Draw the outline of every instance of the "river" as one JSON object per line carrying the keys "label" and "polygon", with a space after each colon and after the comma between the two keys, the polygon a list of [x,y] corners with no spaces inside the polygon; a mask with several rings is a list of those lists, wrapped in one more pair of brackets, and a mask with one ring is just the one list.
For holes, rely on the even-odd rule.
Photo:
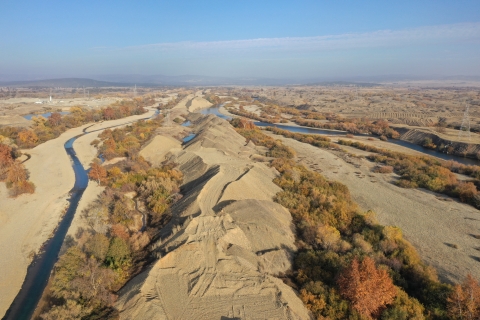
{"label": "river", "polygon": [[43,246],[41,252],[33,261],[27,269],[27,274],[21,289],[6,313],[3,319],[8,320],[30,319],[41,297],[59,253],[65,237],[75,214],[79,202],[88,184],[88,179],[87,172],[82,165],[75,153],[73,146],[74,141],[83,134],[68,140],[64,146],[67,153],[72,161],[72,165],[75,175],[75,183],[73,188],[70,192],[70,196],[69,200],[70,204],[65,214],[53,235]]}
{"label": "river", "polygon": [[[406,141],[394,139],[391,139],[387,142],[402,146],[422,153],[429,156],[433,156],[445,160],[452,160],[467,165],[480,165],[480,161],[474,159],[457,156],[440,152],[435,150],[427,149],[423,147]],[[292,132],[308,134],[314,134],[334,136],[344,136],[348,133],[345,131],[329,130],[305,127],[301,127],[278,124],[274,124],[256,121],[254,124],[260,127],[266,127],[271,126]],[[223,114],[219,110],[221,106],[213,107],[199,111],[204,115],[213,114],[219,117],[230,121],[232,118]],[[370,136],[365,134],[354,134],[354,136]]]}

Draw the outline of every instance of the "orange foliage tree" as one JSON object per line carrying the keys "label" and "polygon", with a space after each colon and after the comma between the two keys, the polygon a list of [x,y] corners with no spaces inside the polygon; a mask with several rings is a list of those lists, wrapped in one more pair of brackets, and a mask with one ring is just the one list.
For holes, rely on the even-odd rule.
{"label": "orange foliage tree", "polygon": [[480,319],[480,284],[470,275],[468,275],[464,282],[460,285],[456,285],[453,290],[451,294],[447,300],[449,316],[453,319],[467,319],[469,320]]}
{"label": "orange foliage tree", "polygon": [[19,131],[18,136],[17,143],[21,146],[26,147],[28,148],[33,147],[37,144],[38,140],[38,136],[36,134],[33,130],[24,130],[20,132]]}
{"label": "orange foliage tree", "polygon": [[397,293],[397,290],[388,274],[385,270],[376,268],[374,260],[368,257],[359,263],[356,256],[351,263],[340,275],[338,281],[341,295],[352,302],[352,307],[360,313],[366,316],[371,317],[378,314],[386,305],[392,303]]}
{"label": "orange foliage tree", "polygon": [[104,181],[107,176],[107,172],[106,169],[99,164],[97,160],[96,162],[93,163],[89,172],[88,175],[91,180],[96,180],[98,183],[99,184]]}

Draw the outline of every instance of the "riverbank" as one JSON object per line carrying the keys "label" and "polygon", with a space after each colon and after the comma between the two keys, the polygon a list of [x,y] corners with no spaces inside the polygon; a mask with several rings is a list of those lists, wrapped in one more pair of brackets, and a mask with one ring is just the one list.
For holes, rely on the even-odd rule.
{"label": "riverbank", "polygon": [[[32,194],[25,194],[14,199],[9,197],[4,183],[0,183],[0,257],[1,255],[0,266],[2,270],[0,274],[0,315],[3,316],[21,287],[26,274],[27,268],[35,254],[39,252],[42,245],[52,234],[59,222],[64,211],[68,206],[68,195],[75,182],[75,178],[70,159],[64,149],[64,145],[67,140],[83,133],[83,129],[92,125],[88,124],[80,127],[71,129],[65,132],[57,138],[46,142],[30,150],[31,159],[24,163],[30,174],[30,180],[36,184],[36,192]],[[89,128],[91,131],[122,124],[148,117],[153,115],[155,111],[151,110],[145,114],[99,123]],[[85,166],[89,156],[80,148],[77,154],[85,160],[81,163]]]}

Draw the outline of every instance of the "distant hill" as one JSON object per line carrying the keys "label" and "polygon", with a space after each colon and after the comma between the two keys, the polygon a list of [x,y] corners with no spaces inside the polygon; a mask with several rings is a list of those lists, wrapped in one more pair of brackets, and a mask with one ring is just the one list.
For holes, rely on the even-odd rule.
{"label": "distant hill", "polygon": [[242,77],[236,78],[195,75],[165,76],[167,75],[144,75],[133,74],[129,75],[107,75],[91,76],[93,78],[104,81],[130,83],[136,83],[137,85],[140,83],[165,86],[214,86],[221,85],[219,86],[228,85],[283,85],[294,84],[295,81],[288,79],[257,78],[249,77]]}
{"label": "distant hill", "polygon": [[24,81],[20,81],[0,82],[0,86],[17,87],[69,87],[73,88],[78,87],[120,87],[133,86],[133,84],[114,82],[109,82],[90,79],[82,78],[63,78],[59,79],[50,79],[42,80]]}
{"label": "distant hill", "polygon": [[[480,77],[474,76],[456,76],[446,77],[436,76],[426,77],[403,75],[392,75],[361,77],[354,77],[346,79],[341,78],[337,79],[313,78],[307,79],[281,79],[246,77],[240,77],[236,78],[195,75],[165,76],[167,75],[110,74],[110,75],[93,75],[88,78],[65,78],[38,80],[14,81],[0,81],[0,87],[68,87],[72,88],[85,87],[132,87],[136,85],[140,87],[173,86],[258,86],[312,85],[333,86],[351,86],[366,87],[379,86],[383,82],[393,81],[438,80],[450,80],[479,81]],[[5,78],[0,75],[0,80]]]}

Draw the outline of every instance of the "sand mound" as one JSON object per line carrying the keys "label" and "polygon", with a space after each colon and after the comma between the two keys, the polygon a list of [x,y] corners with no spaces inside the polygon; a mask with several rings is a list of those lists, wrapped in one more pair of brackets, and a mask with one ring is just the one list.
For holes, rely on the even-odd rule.
{"label": "sand mound", "polygon": [[158,135],[153,138],[151,142],[146,145],[146,146],[138,153],[148,161],[154,166],[158,165],[164,161],[167,154],[171,152],[181,151],[181,143],[177,140],[168,136]]}
{"label": "sand mound", "polygon": [[251,319],[259,317],[265,319],[309,319],[310,315],[293,290],[274,276],[291,268],[291,254],[295,249],[290,212],[271,199],[279,189],[272,181],[276,174],[271,168],[241,156],[242,152],[254,153],[252,146],[246,147],[246,140],[238,135],[226,121],[211,117],[205,117],[195,120],[194,126],[197,136],[183,151],[171,156],[169,160],[176,162],[186,177],[181,190],[183,197],[172,209],[172,218],[168,225],[160,231],[159,240],[151,247],[160,258],[151,267],[130,281],[119,293],[119,299],[116,306],[120,312],[120,319]]}
{"label": "sand mound", "polygon": [[188,110],[191,112],[194,112],[198,110],[205,109],[211,107],[212,105],[214,105],[205,99],[200,97],[196,97],[187,103]]}
{"label": "sand mound", "polygon": [[[172,248],[147,271],[129,283],[121,292],[118,304],[121,319],[153,318],[158,319],[211,319],[234,318],[248,319],[257,317],[259,313],[267,319],[308,319],[309,316],[301,301],[290,287],[262,270],[278,272],[285,271],[290,265],[286,248],[293,248],[293,235],[289,227],[290,221],[289,213],[282,207],[269,202],[262,202],[254,200],[237,201],[223,210],[234,214],[225,213],[217,216],[200,216],[191,220],[180,233],[182,245]],[[276,268],[270,269],[273,264]]]}

